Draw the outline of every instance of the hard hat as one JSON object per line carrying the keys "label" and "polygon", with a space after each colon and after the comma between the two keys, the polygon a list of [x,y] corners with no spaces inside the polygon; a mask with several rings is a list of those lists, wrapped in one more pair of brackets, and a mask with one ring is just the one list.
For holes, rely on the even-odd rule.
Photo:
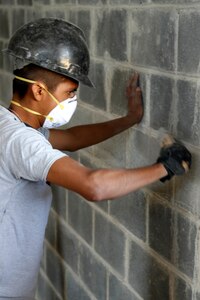
{"label": "hard hat", "polygon": [[90,60],[88,48],[86,44],[84,33],[80,28],[73,24],[60,19],[50,18],[41,18],[26,24],[19,28],[12,37],[5,52],[13,56],[16,61],[18,60],[22,61],[26,64],[32,63],[52,71],[77,80],[88,86],[94,86],[88,76]]}

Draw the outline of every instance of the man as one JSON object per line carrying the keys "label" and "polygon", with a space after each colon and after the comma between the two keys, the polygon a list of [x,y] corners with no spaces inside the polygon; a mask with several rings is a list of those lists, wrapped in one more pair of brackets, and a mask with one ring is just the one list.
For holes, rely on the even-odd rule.
{"label": "man", "polygon": [[141,121],[143,114],[141,90],[138,86],[138,74],[133,75],[127,89],[128,111],[126,116],[103,123],[73,127],[65,130],[54,129],[69,122],[77,106],[76,92],[80,82],[89,86],[93,85],[88,77],[89,65],[89,54],[82,31],[78,27],[62,20],[43,18],[27,24],[20,28],[11,39],[6,53],[13,55],[16,65],[22,65],[14,70],[13,97],[9,109],[0,107],[0,145],[1,149],[0,164],[0,268],[0,297],[20,297],[24,299],[33,299],[35,291],[41,256],[45,229],[51,203],[51,183],[64,187],[78,193],[91,202],[117,198],[160,179],[164,181],[175,175],[184,174],[183,161],[189,168],[191,163],[191,155],[183,145],[176,143],[172,146],[162,150],[157,163],[150,166],[137,169],[101,169],[95,170],[85,167],[62,152],[62,150],[73,151],[96,144],[121,132]]}

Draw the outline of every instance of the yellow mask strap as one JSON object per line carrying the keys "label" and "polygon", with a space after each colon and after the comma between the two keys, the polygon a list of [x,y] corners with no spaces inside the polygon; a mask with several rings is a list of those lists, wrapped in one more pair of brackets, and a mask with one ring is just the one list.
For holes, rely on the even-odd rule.
{"label": "yellow mask strap", "polygon": [[56,103],[56,104],[60,106],[61,109],[64,109],[64,106],[50,93],[42,83],[32,80],[24,78],[19,76],[15,76],[16,79],[30,83],[35,83],[37,84],[45,90]]}
{"label": "yellow mask strap", "polygon": [[39,116],[42,116],[50,120],[51,121],[53,121],[53,118],[52,117],[43,115],[39,113],[28,108],[23,106],[19,103],[13,100],[12,99],[11,103],[17,106],[22,108],[26,111]]}

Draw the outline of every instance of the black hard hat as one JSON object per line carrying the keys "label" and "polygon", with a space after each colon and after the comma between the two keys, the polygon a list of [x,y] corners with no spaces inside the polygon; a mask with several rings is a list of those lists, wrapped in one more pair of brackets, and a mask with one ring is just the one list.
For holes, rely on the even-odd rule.
{"label": "black hard hat", "polygon": [[72,78],[88,86],[94,86],[90,79],[88,77],[89,67],[90,61],[88,47],[87,47],[84,34],[80,28],[72,24],[61,19],[49,18],[41,18],[24,25],[17,30],[10,40],[8,47],[5,51],[17,60],[21,60],[27,64],[32,63],[55,72]]}

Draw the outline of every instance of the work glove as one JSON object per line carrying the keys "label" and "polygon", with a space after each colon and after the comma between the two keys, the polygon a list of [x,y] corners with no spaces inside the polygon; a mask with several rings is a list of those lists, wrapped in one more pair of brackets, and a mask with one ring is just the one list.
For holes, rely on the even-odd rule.
{"label": "work glove", "polygon": [[157,163],[162,163],[166,170],[168,174],[164,177],[160,179],[160,181],[165,182],[166,180],[170,180],[174,175],[182,175],[187,172],[190,168],[191,166],[192,158],[191,154],[183,144],[176,140],[172,140],[174,141],[169,145],[169,144],[163,146],[160,151],[160,155],[158,159],[157,158]]}

